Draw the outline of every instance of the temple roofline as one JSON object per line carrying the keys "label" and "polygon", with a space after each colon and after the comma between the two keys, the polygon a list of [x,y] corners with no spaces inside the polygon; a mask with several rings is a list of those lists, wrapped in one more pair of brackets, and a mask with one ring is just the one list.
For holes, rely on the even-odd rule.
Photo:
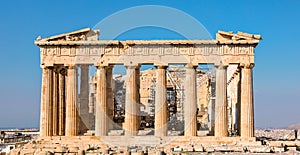
{"label": "temple roofline", "polygon": [[216,35],[216,40],[127,40],[123,41],[119,40],[98,40],[100,32],[99,30],[93,30],[90,28],[83,29],[58,35],[53,36],[46,38],[41,38],[40,36],[36,39],[34,43],[39,46],[48,45],[117,45],[121,44],[126,45],[149,45],[153,44],[166,45],[176,45],[191,44],[195,45],[200,44],[258,44],[262,37],[259,35],[250,34],[242,32],[235,34],[232,32],[219,31]]}
{"label": "temple roofline", "polygon": [[35,41],[34,43],[39,46],[50,45],[99,45],[121,45],[119,44],[126,45],[186,45],[191,45],[210,44],[257,44],[260,42],[257,40],[224,40],[220,41],[214,40],[128,40],[124,41],[114,40],[108,40],[88,41],[46,41],[40,40],[42,41]]}

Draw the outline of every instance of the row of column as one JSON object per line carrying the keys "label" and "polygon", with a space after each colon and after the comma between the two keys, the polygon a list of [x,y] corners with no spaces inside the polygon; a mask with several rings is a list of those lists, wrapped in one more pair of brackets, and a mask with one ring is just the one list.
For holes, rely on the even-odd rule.
{"label": "row of column", "polygon": [[[253,89],[252,68],[255,66],[252,64],[240,65],[241,69],[241,91],[240,120],[240,133],[241,137],[254,137],[254,114],[253,93]],[[196,70],[197,66],[193,66],[187,63],[186,68],[186,77],[184,87],[185,100],[184,101],[184,127],[185,125],[184,134],[186,136],[197,136],[197,96],[196,92],[197,88],[196,83]],[[215,112],[214,111],[215,118],[215,122],[214,136],[219,137],[224,137],[228,136],[227,99],[227,66],[223,65],[216,65],[216,93]],[[167,136],[167,113],[166,90],[166,66],[158,66],[157,69],[156,85],[155,104],[155,136]]]}
{"label": "row of column", "polygon": [[[252,69],[254,66],[254,64],[240,64],[241,73],[240,92],[240,108],[238,109],[240,114],[239,116],[240,126],[240,136],[245,138],[250,137],[254,137],[254,113],[253,90],[253,80]],[[215,113],[215,130],[214,135],[217,137],[224,137],[228,136],[228,130],[227,97],[227,66],[221,65],[216,65],[216,90]]]}
{"label": "row of column", "polygon": [[[112,129],[113,111],[113,95],[111,86],[112,72],[112,66],[98,66],[97,69],[97,101],[96,105],[95,130],[95,136],[106,136],[109,130]],[[140,68],[137,66],[127,66],[126,93],[125,108],[126,110],[124,127],[126,136],[132,136],[137,135],[138,130],[140,122],[139,111],[140,103],[139,98],[139,72]]]}
{"label": "row of column", "polygon": [[[77,69],[75,65],[71,65],[67,67],[67,76],[57,68],[51,67],[44,67],[42,75],[42,88],[41,111],[41,121],[40,130],[41,136],[63,135],[70,136],[74,136],[78,135],[78,128],[77,93],[78,89],[77,82],[78,82]],[[106,136],[109,129],[112,129],[111,122],[113,115],[112,111],[113,101],[113,95],[111,86],[112,72],[112,66],[99,66],[97,69],[97,97],[95,123],[95,136]],[[126,109],[124,127],[126,136],[132,136],[137,135],[140,123],[139,110],[140,105],[139,96],[139,66],[127,66],[126,92],[125,111]],[[241,137],[254,137],[254,114],[253,97],[252,64],[247,65],[241,65],[241,81],[240,132]],[[215,130],[214,135],[217,137],[224,137],[228,136],[227,104],[227,66],[219,65],[216,68],[216,91],[215,114]],[[184,86],[185,90],[184,116],[185,136],[197,136],[197,125],[196,112],[197,108],[196,79],[196,66],[186,64],[186,78]],[[157,66],[157,71],[155,97],[155,136],[167,136],[167,129],[168,119],[166,91],[166,70],[167,66]]]}
{"label": "row of column", "polygon": [[[139,72],[140,68],[137,66],[126,66],[126,70],[127,76],[126,82],[125,119],[124,127],[125,131],[125,136],[132,136],[137,135],[138,130],[140,122],[139,111]],[[167,66],[157,66],[156,84],[155,95],[155,136],[167,136],[168,115],[167,108],[166,83],[166,70]],[[103,66],[99,66],[97,70],[97,98],[98,102],[96,106],[96,117],[95,132],[96,136],[103,136],[107,135],[108,129],[108,120],[112,120],[108,118],[108,100],[107,81],[109,81],[107,71],[110,68]],[[196,111],[197,107],[196,102],[196,71],[194,66],[187,66],[187,73],[186,86],[185,119],[185,127],[186,125],[185,134],[187,136],[196,136],[197,132],[196,115]]]}
{"label": "row of column", "polygon": [[80,93],[81,97],[80,100],[81,117],[79,117],[79,112],[77,109],[79,105],[78,102],[78,71],[77,66],[73,65],[66,66],[55,65],[57,66],[51,66],[43,67],[42,74],[41,107],[40,132],[40,136],[55,136],[59,135],[72,136],[78,135],[79,129],[83,129],[87,130],[89,122],[86,121],[89,120],[88,115],[88,65],[81,66],[81,89]]}
{"label": "row of column", "polygon": [[66,94],[65,89],[65,74],[64,70],[61,70],[57,68],[51,67],[43,67],[42,75],[41,102],[41,108],[40,131],[40,135],[42,136],[63,135],[65,134],[66,110],[66,102],[65,98]]}
{"label": "row of column", "polygon": [[[253,93],[253,89],[252,68],[255,66],[252,64],[241,64],[241,83],[240,90],[241,94],[240,117],[240,133],[241,137],[254,137],[254,114]],[[196,70],[197,66],[193,66],[187,63],[186,68],[186,77],[184,87],[185,100],[184,101],[184,136],[197,136],[197,96],[196,92],[197,88],[196,83]],[[216,88],[215,117],[215,122],[214,136],[219,137],[228,137],[227,98],[227,66],[223,65],[216,65]],[[166,66],[158,66],[157,69],[156,85],[155,98],[155,136],[167,136],[167,119],[168,115],[167,112],[166,89]]]}

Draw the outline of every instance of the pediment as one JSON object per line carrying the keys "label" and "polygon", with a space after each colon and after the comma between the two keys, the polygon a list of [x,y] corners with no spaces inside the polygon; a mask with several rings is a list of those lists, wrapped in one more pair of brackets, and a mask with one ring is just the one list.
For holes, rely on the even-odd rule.
{"label": "pediment", "polygon": [[220,41],[233,40],[237,41],[244,40],[260,40],[263,38],[259,35],[252,34],[241,32],[236,33],[236,34],[232,32],[218,31],[218,33],[216,35],[216,40]]}
{"label": "pediment", "polygon": [[43,41],[47,42],[56,41],[83,41],[87,40],[92,41],[98,40],[98,39],[100,32],[99,30],[93,30],[90,28],[86,28],[78,30],[71,32],[65,33],[53,36],[45,38],[41,38],[40,36],[35,40],[39,41]]}

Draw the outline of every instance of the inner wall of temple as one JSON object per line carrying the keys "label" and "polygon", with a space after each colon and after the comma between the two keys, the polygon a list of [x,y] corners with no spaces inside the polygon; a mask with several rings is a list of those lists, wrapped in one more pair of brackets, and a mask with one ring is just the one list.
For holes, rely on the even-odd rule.
{"label": "inner wall of temple", "polygon": [[[197,112],[197,136],[204,136],[213,135],[214,131],[215,85],[216,82],[215,77],[216,72],[213,65],[208,64],[206,65],[199,65],[196,69],[196,80]],[[97,99],[97,68],[90,65],[79,65],[77,70],[78,90],[77,108],[79,119],[79,135],[95,135],[95,119]],[[166,69],[166,77],[167,117],[167,135],[172,136],[177,136],[184,135],[184,81],[186,77],[186,73],[184,65],[169,65]],[[127,77],[125,65],[113,65],[106,74],[107,79],[108,107],[107,115],[108,119],[108,131],[107,135],[112,136],[117,136],[124,135],[124,127],[126,108],[125,104],[126,92],[126,79]],[[138,126],[138,136],[154,135],[155,125],[155,113],[156,81],[157,77],[156,72],[156,67],[152,65],[140,65],[139,70],[138,104],[138,114],[139,119]],[[238,65],[228,65],[227,72],[227,79],[228,127],[229,135],[233,136],[238,135],[238,91],[236,86],[240,81],[238,69]]]}

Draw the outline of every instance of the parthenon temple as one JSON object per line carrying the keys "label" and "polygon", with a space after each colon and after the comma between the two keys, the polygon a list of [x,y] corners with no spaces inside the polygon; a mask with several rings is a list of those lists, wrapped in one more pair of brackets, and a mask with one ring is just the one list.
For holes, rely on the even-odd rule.
{"label": "parthenon temple", "polygon": [[[254,49],[261,40],[261,36],[240,32],[236,33],[230,32],[218,31],[215,40],[127,40],[123,41],[115,40],[99,40],[100,31],[88,28],[46,38],[39,37],[35,40],[35,44],[40,47],[40,52],[42,75],[40,126],[40,137],[50,137],[93,136],[103,139],[130,137],[192,137],[198,139],[225,139],[230,137],[247,141],[255,140],[254,129],[253,71],[254,63]],[[115,73],[118,67],[125,69],[124,74]]]}

